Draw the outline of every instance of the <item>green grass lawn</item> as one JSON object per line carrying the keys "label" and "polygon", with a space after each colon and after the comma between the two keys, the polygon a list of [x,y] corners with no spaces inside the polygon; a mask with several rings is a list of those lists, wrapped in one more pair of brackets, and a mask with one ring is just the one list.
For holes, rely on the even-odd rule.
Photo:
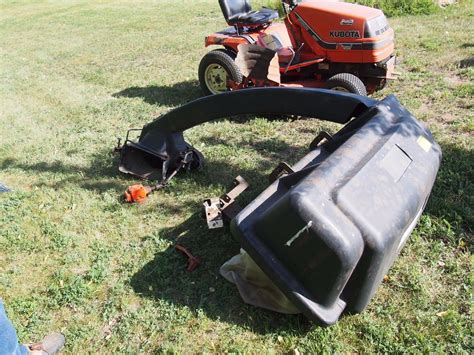
{"label": "green grass lawn", "polygon": [[[218,267],[240,249],[227,230],[208,231],[198,212],[203,198],[220,195],[236,175],[242,174],[253,186],[241,196],[245,204],[265,188],[265,177],[279,161],[297,162],[320,129],[334,131],[338,126],[308,120],[271,122],[259,117],[245,124],[226,121],[206,124],[189,131],[186,138],[206,155],[207,165],[202,172],[176,177],[171,189],[157,193],[145,205],[124,205],[119,198],[126,186],[135,181],[117,172],[117,158],[112,152],[117,136],[123,136],[129,127],[139,128],[161,113],[202,95],[196,79],[198,63],[207,50],[203,46],[204,36],[225,26],[217,1],[70,1],[3,1],[0,6],[0,180],[13,188],[15,192],[0,195],[0,294],[22,341],[36,340],[51,330],[62,330],[67,338],[66,353],[123,351],[232,352],[289,352],[296,348],[301,352],[472,352],[471,295],[471,254],[474,220],[473,154],[474,3],[466,0],[428,16],[390,18],[396,33],[400,78],[376,97],[395,93],[416,117],[428,123],[445,153],[434,191],[421,221],[367,310],[362,314],[343,317],[337,325],[325,329],[310,324],[303,316],[286,316],[247,306],[241,300],[235,287],[218,275]],[[185,259],[172,248],[177,241],[189,247],[204,262],[194,273],[186,272]]]}

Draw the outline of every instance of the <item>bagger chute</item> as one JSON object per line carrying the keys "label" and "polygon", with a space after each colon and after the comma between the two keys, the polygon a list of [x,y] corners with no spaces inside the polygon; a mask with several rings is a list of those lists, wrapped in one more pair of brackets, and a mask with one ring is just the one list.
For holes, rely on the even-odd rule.
{"label": "bagger chute", "polygon": [[[121,149],[120,170],[141,177],[160,176],[165,179],[180,168],[194,169],[201,165],[203,156],[183,140],[183,131],[210,120],[242,114],[287,114],[317,118],[345,125],[332,136],[326,133],[319,133],[310,145],[310,151],[294,165],[276,162],[270,185],[246,207],[231,214],[231,232],[258,266],[296,307],[310,319],[326,325],[334,324],[344,312],[361,312],[367,305],[414,228],[426,204],[436,177],[441,158],[441,150],[426,127],[418,121],[392,95],[380,101],[360,96],[319,89],[257,88],[216,95],[197,100],[172,111],[145,126],[136,142],[127,140]],[[226,204],[218,201],[209,207],[218,215],[219,208],[226,209]]]}

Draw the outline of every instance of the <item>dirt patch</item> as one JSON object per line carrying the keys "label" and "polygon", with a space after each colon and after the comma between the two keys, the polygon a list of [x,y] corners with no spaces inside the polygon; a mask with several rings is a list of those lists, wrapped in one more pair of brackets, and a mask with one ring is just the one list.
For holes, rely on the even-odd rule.
{"label": "dirt patch", "polygon": [[453,88],[466,83],[466,79],[465,81],[461,76],[460,78],[460,73],[449,72],[446,72],[445,76],[444,74],[444,80],[448,83],[450,87],[454,87]]}
{"label": "dirt patch", "polygon": [[441,122],[446,123],[451,123],[456,120],[456,116],[450,113],[446,113],[442,115],[441,114],[440,118],[439,118]]}
{"label": "dirt patch", "polygon": [[455,1],[457,0],[437,0],[438,5],[443,7],[451,5],[457,2]]}

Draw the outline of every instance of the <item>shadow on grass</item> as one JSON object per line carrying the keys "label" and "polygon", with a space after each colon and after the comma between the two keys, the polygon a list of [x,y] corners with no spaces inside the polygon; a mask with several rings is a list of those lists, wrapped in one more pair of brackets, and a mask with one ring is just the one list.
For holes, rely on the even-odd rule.
{"label": "shadow on grass", "polygon": [[[125,180],[135,181],[139,180],[132,176],[119,173],[118,168],[118,155],[113,153],[112,149],[107,149],[92,155],[90,166],[61,162],[63,161],[29,163],[11,158],[0,159],[0,170],[18,170],[28,173],[37,175],[39,179],[34,185],[40,187],[50,187],[58,189],[63,188],[68,185],[78,186],[85,189],[101,193],[111,189],[116,191],[120,197],[126,186]],[[191,179],[199,185],[206,186],[218,182],[227,186],[233,178],[243,171],[237,167],[233,168],[223,162],[212,162],[214,163],[199,174],[187,174],[181,173],[174,179]],[[279,162],[274,160],[280,152],[282,156],[292,157],[301,156],[303,151],[289,146],[285,142],[278,140],[268,140],[270,141],[258,142],[253,144],[258,151],[262,151],[267,159],[267,167],[276,166]],[[216,138],[206,138],[201,141],[210,145],[226,145],[226,141]],[[248,176],[256,175],[253,172],[248,171]],[[255,182],[261,181],[261,177],[257,177]]]}
{"label": "shadow on grass", "polygon": [[[188,307],[197,313],[204,312],[209,318],[239,325],[261,334],[265,334],[284,331],[294,335],[303,334],[311,330],[314,326],[301,315],[284,315],[250,306],[243,303],[235,286],[222,278],[217,271],[224,262],[239,252],[240,244],[231,236],[229,229],[209,230],[199,212],[197,212],[180,225],[160,231],[160,237],[185,246],[195,255],[202,259],[202,263],[192,274],[186,271],[186,258],[177,252],[171,247],[158,254],[131,278],[130,283],[135,292],[149,298],[164,300],[177,305]],[[435,187],[425,213],[431,217],[444,220],[452,226],[454,233],[451,237],[447,237],[446,242],[454,246],[472,230],[472,208],[470,204],[474,192],[471,181],[474,179],[472,163],[474,156],[472,152],[461,149],[456,145],[446,144],[442,146],[444,157]],[[205,170],[221,171],[219,175],[198,174],[195,179],[200,184],[220,182],[223,178],[229,180],[239,173],[257,186],[239,201],[244,206],[267,186],[266,177],[261,171],[269,169],[243,170],[224,161],[210,163]],[[288,159],[295,154],[301,159],[305,149],[292,147],[282,142],[259,143],[258,151],[266,158],[265,165],[276,166],[279,161]],[[207,138],[206,144],[224,144],[217,138]],[[435,234],[425,237],[434,239],[441,237]],[[279,160],[272,152],[278,150]]]}
{"label": "shadow on grass", "polygon": [[[203,312],[210,318],[240,325],[262,334],[283,331],[299,334],[309,331],[312,326],[302,315],[284,315],[250,306],[243,303],[238,293],[236,286],[224,280],[219,274],[219,268],[227,260],[239,252],[240,246],[227,229],[208,230],[200,211],[196,211],[193,215],[179,225],[159,231],[159,237],[183,245],[202,260],[202,264],[192,273],[186,270],[187,259],[172,247],[155,255],[153,259],[131,277],[130,283],[135,292],[145,297],[163,300],[182,306],[186,306],[195,312]],[[256,169],[244,169],[225,160],[213,160],[208,162],[203,170],[196,174],[184,175],[183,179],[192,179],[195,185],[206,186],[213,184],[229,185],[237,175],[242,175],[251,185],[239,198],[239,203],[244,206],[256,197],[268,184],[267,172],[283,160],[291,160],[297,155],[302,157],[308,148],[302,147],[293,147],[281,140],[270,140],[252,144],[252,147],[260,153],[263,159]],[[207,145],[224,145],[227,143],[219,138],[207,137],[202,140]]]}
{"label": "shadow on grass", "polygon": [[435,236],[432,238],[441,238],[454,246],[457,246],[464,233],[464,238],[471,238],[467,242],[467,247],[473,248],[474,216],[474,151],[471,147],[465,150],[453,144],[442,143],[443,158],[430,199],[425,210],[425,214],[442,219],[449,224],[451,230],[454,234]]}
{"label": "shadow on grass", "polygon": [[131,278],[130,282],[135,292],[149,298],[165,300],[176,305],[189,307],[194,312],[204,312],[206,316],[214,320],[219,320],[245,327],[262,334],[271,333],[277,331],[286,331],[296,335],[311,330],[311,325],[302,315],[284,315],[246,305],[241,300],[236,286],[223,279],[218,272],[220,266],[227,260],[239,252],[239,245],[237,241],[233,240],[228,229],[209,231],[199,212],[195,213],[181,225],[162,231],[160,237],[170,239],[175,243],[183,245],[201,259],[202,263],[196,270],[191,273],[186,270],[186,258],[171,247],[158,254]]}
{"label": "shadow on grass", "polygon": [[131,87],[123,90],[112,95],[114,97],[141,98],[147,103],[153,105],[176,106],[189,102],[202,96],[203,94],[199,86],[198,81],[194,80],[190,81],[186,81],[175,84],[171,86],[158,86],[154,85],[145,87]]}
{"label": "shadow on grass", "polygon": [[[124,186],[123,180],[119,179],[116,158],[111,149],[94,155],[89,166],[85,166],[65,163],[60,161],[50,162],[42,162],[30,163],[20,162],[11,158],[7,158],[0,161],[0,170],[17,169],[29,173],[33,173],[39,176],[39,181],[33,185],[40,187],[45,187],[62,188],[68,185],[74,185],[91,191],[102,192],[112,189],[123,192]],[[50,174],[43,177],[39,174]]]}
{"label": "shadow on grass", "polygon": [[470,57],[465,59],[464,59],[460,61],[460,68],[469,68],[474,66],[474,57]]}
{"label": "shadow on grass", "polygon": [[[220,266],[239,251],[240,246],[232,237],[228,229],[209,231],[199,213],[198,211],[180,225],[160,231],[160,237],[185,246],[204,262],[193,274],[186,271],[186,259],[172,248],[158,254],[131,277],[130,283],[135,292],[149,298],[164,300],[174,304],[188,307],[197,313],[202,311],[209,318],[239,325],[258,333],[264,334],[282,331],[297,335],[309,331],[313,326],[301,315],[283,315],[243,304],[235,286],[224,280],[218,272]],[[426,238],[447,238],[445,242],[455,246],[472,231],[473,223],[472,198],[474,194],[472,182],[474,178],[473,166],[474,156],[472,150],[465,150],[454,144],[442,144],[444,157],[435,187],[426,210],[427,215],[444,220],[452,226],[454,232],[451,236],[433,235]],[[283,141],[271,140],[264,142],[257,142],[252,145],[263,157],[261,164],[254,169],[243,169],[228,161],[220,160],[210,161],[201,173],[178,176],[176,180],[192,180],[197,186],[207,186],[215,183],[226,185],[238,174],[242,175],[251,183],[252,189],[243,193],[241,201],[243,206],[250,201],[267,186],[266,172],[281,161],[293,161],[304,156],[306,149],[302,147],[295,147]],[[12,159],[6,159],[0,162],[0,169],[18,169],[39,174],[46,173],[57,173],[60,177],[53,176],[44,185],[60,188],[66,184],[75,184],[87,189],[102,191],[110,189],[123,190],[123,180],[119,180],[115,159],[110,151],[99,153],[93,158],[89,167],[59,162],[51,163],[20,163]],[[204,143],[211,145],[223,145],[227,142],[214,137],[203,138]]]}

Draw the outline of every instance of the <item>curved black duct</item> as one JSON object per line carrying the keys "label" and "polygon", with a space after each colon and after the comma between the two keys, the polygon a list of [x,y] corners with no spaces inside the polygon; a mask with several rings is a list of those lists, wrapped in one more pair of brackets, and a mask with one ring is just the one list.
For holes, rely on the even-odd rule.
{"label": "curved black duct", "polygon": [[201,98],[173,110],[159,117],[142,128],[138,141],[129,140],[128,133],[125,143],[121,148],[120,171],[138,176],[142,178],[157,179],[164,177],[167,173],[183,159],[185,153],[192,150],[194,158],[189,167],[194,168],[199,167],[203,157],[184,140],[183,132],[188,129],[200,124],[221,118],[242,115],[291,115],[307,117],[344,124],[375,105],[378,101],[365,97],[331,90],[304,88],[276,88],[255,88],[230,92]]}

